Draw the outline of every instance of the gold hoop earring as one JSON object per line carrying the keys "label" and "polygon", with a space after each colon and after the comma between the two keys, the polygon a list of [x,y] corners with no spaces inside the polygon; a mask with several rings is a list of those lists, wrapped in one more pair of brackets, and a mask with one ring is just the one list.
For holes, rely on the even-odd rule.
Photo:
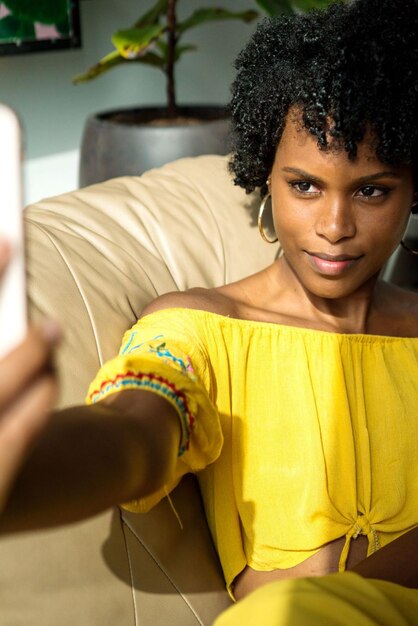
{"label": "gold hoop earring", "polygon": [[277,242],[278,238],[273,239],[269,239],[266,235],[264,231],[263,222],[263,216],[266,205],[269,200],[271,200],[271,194],[272,193],[268,192],[262,201],[259,209],[258,218],[258,226],[260,234],[264,241],[271,244]]}
{"label": "gold hoop earring", "polygon": [[401,239],[400,244],[405,250],[414,255],[418,255],[418,250],[414,250],[410,248],[409,248]]}

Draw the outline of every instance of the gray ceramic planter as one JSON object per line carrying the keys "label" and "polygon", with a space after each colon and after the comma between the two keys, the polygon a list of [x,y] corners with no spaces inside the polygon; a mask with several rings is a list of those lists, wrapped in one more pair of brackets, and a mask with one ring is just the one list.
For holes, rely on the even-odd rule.
{"label": "gray ceramic planter", "polygon": [[156,107],[110,111],[94,115],[87,119],[82,142],[79,179],[80,187],[124,175],[138,175],[145,171],[182,157],[206,154],[226,154],[229,150],[229,121],[224,107],[190,106],[179,108],[180,118],[177,123],[155,122],[151,121],[163,116],[165,109]]}

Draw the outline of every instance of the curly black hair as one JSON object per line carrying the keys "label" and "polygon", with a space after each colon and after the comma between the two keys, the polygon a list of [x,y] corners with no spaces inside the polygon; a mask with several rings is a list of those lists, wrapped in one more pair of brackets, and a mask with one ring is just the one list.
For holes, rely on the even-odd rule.
{"label": "curly black hair", "polygon": [[236,61],[237,75],[232,87],[231,112],[233,127],[233,151],[230,167],[235,183],[250,192],[259,187],[263,193],[290,106],[302,112],[301,123],[318,141],[318,146],[325,150],[330,148],[329,134],[333,137],[332,144],[344,148],[351,159],[355,158],[358,144],[369,127],[374,132],[376,156],[384,163],[412,165],[416,172],[418,149],[418,0],[356,0],[331,4],[328,8],[288,17],[267,18],[260,23],[253,36]]}

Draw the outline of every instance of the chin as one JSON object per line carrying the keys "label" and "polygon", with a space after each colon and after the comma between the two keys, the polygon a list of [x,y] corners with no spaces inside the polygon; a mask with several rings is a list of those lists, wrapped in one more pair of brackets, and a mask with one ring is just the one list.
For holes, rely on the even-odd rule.
{"label": "chin", "polygon": [[318,298],[331,299],[337,299],[349,297],[363,290],[368,291],[373,289],[380,273],[381,268],[378,262],[371,264],[367,267],[362,264],[343,273],[338,275],[324,275],[313,270],[308,264],[296,262],[292,264],[293,259],[284,257],[284,261],[297,281],[306,293]]}
{"label": "chin", "polygon": [[335,299],[333,300],[349,297],[360,291],[373,289],[379,275],[379,271],[371,276],[360,280],[349,277],[343,277],[331,279],[321,279],[310,282],[312,281],[303,281],[302,284],[307,293],[309,293],[318,298],[331,299]]}

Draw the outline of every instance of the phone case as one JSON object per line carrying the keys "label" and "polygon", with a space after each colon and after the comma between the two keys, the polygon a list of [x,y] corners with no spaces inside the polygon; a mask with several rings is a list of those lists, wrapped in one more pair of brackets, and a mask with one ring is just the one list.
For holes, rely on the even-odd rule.
{"label": "phone case", "polygon": [[0,277],[0,358],[20,343],[26,334],[27,326],[27,313],[25,283],[25,264],[23,222],[22,168],[22,135],[19,121],[14,111],[5,105],[0,104],[0,238],[5,240],[11,245],[11,259]]}

